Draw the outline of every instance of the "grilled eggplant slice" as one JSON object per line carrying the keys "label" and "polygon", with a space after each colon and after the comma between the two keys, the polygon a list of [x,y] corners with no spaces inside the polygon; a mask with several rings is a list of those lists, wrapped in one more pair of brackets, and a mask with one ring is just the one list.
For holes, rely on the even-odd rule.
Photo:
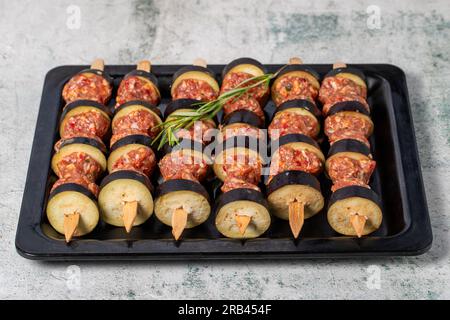
{"label": "grilled eggplant slice", "polygon": [[[261,192],[251,189],[241,188],[239,189],[235,189],[220,195],[217,201],[215,209],[216,216],[215,220],[215,224],[219,232],[225,236],[230,238],[241,239],[247,239],[259,237],[261,235],[269,228],[271,221],[267,202],[264,198]],[[240,228],[236,220],[236,215],[251,217],[250,222],[242,235]]]}
{"label": "grilled eggplant slice", "polygon": [[123,170],[112,173],[105,177],[101,183],[98,201],[100,209],[102,220],[109,224],[120,227],[124,227],[123,210],[125,203],[137,201],[138,205],[137,214],[132,226],[138,226],[145,222],[153,213],[153,198],[152,193],[153,189],[150,181],[146,176],[135,171]]}
{"label": "grilled eggplant slice", "polygon": [[97,226],[99,219],[99,211],[95,195],[83,186],[73,183],[67,183],[59,186],[50,193],[46,211],[49,222],[57,232],[64,234],[64,216],[76,213],[79,214],[79,222],[73,236],[82,236],[88,234]]}
{"label": "grilled eggplant slice", "polygon": [[320,77],[318,73],[305,65],[301,64],[289,64],[280,71],[274,81],[272,88],[275,88],[277,83],[285,76],[296,76],[304,78],[310,82],[312,86],[319,90],[320,86],[319,81]]}
{"label": "grilled eggplant slice", "polygon": [[176,209],[184,209],[187,213],[187,222],[185,228],[192,228],[201,224],[207,220],[211,211],[210,199],[207,190],[200,184],[191,180],[179,179],[175,179],[166,181],[158,186],[156,193],[155,210],[156,217],[163,223],[169,226],[172,226],[172,216]]}
{"label": "grilled eggplant slice", "polygon": [[351,217],[357,214],[367,218],[362,231],[361,235],[366,235],[371,233],[378,229],[382,222],[382,213],[381,204],[378,195],[371,189],[359,186],[349,186],[340,189],[333,193],[329,201],[327,216],[330,226],[337,232],[344,235],[352,236],[356,236],[357,234],[351,222]]}
{"label": "grilled eggplant slice", "polygon": [[332,145],[329,151],[327,159],[325,163],[325,168],[328,172],[329,162],[333,157],[342,156],[348,157],[355,160],[359,160],[372,159],[372,155],[370,149],[366,145],[361,142],[357,140],[351,139],[344,139],[336,142]]}
{"label": "grilled eggplant slice", "polygon": [[271,212],[277,217],[285,220],[289,220],[289,204],[295,201],[300,202],[304,204],[304,218],[306,219],[311,217],[321,211],[324,206],[324,198],[321,193],[320,184],[316,177],[310,174],[300,171],[285,171],[273,177],[267,187],[267,198]]}

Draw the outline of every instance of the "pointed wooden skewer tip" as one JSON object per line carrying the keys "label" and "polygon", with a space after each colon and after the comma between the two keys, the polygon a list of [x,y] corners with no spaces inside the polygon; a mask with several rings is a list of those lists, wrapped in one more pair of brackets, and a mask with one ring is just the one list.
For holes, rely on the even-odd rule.
{"label": "pointed wooden skewer tip", "polygon": [[239,230],[242,236],[244,234],[248,226],[251,221],[251,216],[243,215],[236,214],[235,217],[236,222],[238,226]]}
{"label": "pointed wooden skewer tip", "polygon": [[348,67],[347,66],[344,62],[337,62],[333,64],[333,69],[344,68]]}
{"label": "pointed wooden skewer tip", "polygon": [[151,62],[148,60],[143,60],[139,62],[138,62],[137,66],[137,70],[141,70],[146,72],[150,72],[151,70]]}
{"label": "pointed wooden skewer tip", "polygon": [[303,64],[303,62],[301,58],[297,57],[291,57],[289,60],[289,64],[298,64],[296,65],[300,64]]}
{"label": "pointed wooden skewer tip", "polygon": [[194,66],[198,66],[206,68],[207,67],[207,63],[206,60],[205,60],[201,58],[198,58],[194,60],[193,64]]}
{"label": "pointed wooden skewer tip", "polygon": [[289,224],[292,232],[295,239],[297,239],[303,226],[304,222],[304,204],[298,201],[294,201],[289,204]]}
{"label": "pointed wooden skewer tip", "polygon": [[76,230],[79,223],[80,214],[78,212],[74,212],[74,213],[64,215],[64,233],[66,242],[69,243],[71,240]]}
{"label": "pointed wooden skewer tip", "polygon": [[182,208],[177,208],[172,215],[172,233],[176,241],[179,239],[186,226],[187,222],[187,211]]}
{"label": "pointed wooden skewer tip", "polygon": [[364,227],[368,218],[367,216],[359,215],[357,212],[350,217],[350,222],[355,231],[356,234],[360,239],[363,234]]}
{"label": "pointed wooden skewer tip", "polygon": [[122,209],[123,216],[123,220],[126,231],[128,233],[130,232],[132,228],[138,212],[138,202],[136,201],[128,201],[130,202],[125,202],[125,203]]}
{"label": "pointed wooden skewer tip", "polygon": [[104,60],[102,59],[96,59],[92,62],[91,67],[91,69],[100,70],[104,71]]}

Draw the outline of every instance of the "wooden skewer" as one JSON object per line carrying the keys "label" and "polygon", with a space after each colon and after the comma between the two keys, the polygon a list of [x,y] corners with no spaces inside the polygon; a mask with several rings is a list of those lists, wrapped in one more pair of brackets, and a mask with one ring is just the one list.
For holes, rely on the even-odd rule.
{"label": "wooden skewer", "polygon": [[289,60],[289,64],[303,64],[303,62],[301,58],[297,57],[291,57]]}
{"label": "wooden skewer", "polygon": [[363,233],[364,227],[368,218],[367,216],[359,215],[357,212],[350,217],[350,222],[356,233],[359,239],[361,237]]}
{"label": "wooden skewer", "polygon": [[76,230],[79,223],[80,214],[78,212],[74,212],[74,213],[64,215],[64,233],[66,242],[69,243],[71,240]]}
{"label": "wooden skewer", "polygon": [[137,70],[140,70],[148,72],[152,71],[151,70],[151,62],[148,60],[143,60],[139,62],[138,62],[137,66]]}
{"label": "wooden skewer", "polygon": [[196,66],[200,66],[205,68],[207,67],[207,63],[206,60],[205,60],[201,58],[198,58],[194,60],[193,65]]}
{"label": "wooden skewer", "polygon": [[251,216],[243,215],[236,214],[235,217],[236,222],[238,226],[239,230],[242,236],[244,234],[251,220]]}
{"label": "wooden skewer", "polygon": [[187,222],[187,211],[182,208],[177,208],[172,215],[172,233],[176,241],[177,240],[178,240],[186,226]]}
{"label": "wooden skewer", "polygon": [[91,65],[91,69],[100,70],[104,71],[104,60],[102,59],[95,59]]}
{"label": "wooden skewer", "polygon": [[337,62],[333,64],[333,69],[341,68],[345,68],[348,66],[343,62]]}
{"label": "wooden skewer", "polygon": [[123,220],[126,231],[128,233],[130,232],[132,228],[138,212],[138,202],[136,201],[128,201],[130,202],[125,202],[125,203],[122,209],[123,216]]}
{"label": "wooden skewer", "polygon": [[289,204],[289,224],[292,232],[295,239],[297,239],[302,228],[304,223],[304,205],[303,203],[296,200]]}

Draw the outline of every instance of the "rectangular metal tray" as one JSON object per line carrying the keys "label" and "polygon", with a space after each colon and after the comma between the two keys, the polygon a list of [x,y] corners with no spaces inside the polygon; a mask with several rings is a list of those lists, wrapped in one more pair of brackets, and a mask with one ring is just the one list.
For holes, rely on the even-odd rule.
{"label": "rectangular metal tray", "polygon": [[[286,258],[414,255],[422,254],[431,247],[432,235],[417,150],[404,71],[395,66],[384,64],[354,65],[365,72],[368,83],[368,99],[372,109],[372,116],[375,126],[374,134],[371,138],[372,150],[377,166],[370,186],[382,197],[383,223],[378,231],[361,239],[341,236],[334,232],[327,223],[325,210],[305,222],[300,238],[296,242],[292,239],[288,223],[274,219],[268,231],[260,238],[242,241],[224,238],[215,228],[213,215],[201,226],[185,231],[182,241],[176,242],[172,239],[170,228],[162,224],[153,216],[141,226],[133,228],[130,234],[125,233],[124,229],[112,227],[102,223],[91,233],[68,244],[49,226],[45,213],[45,207],[51,183],[50,161],[53,153],[53,146],[58,138],[58,124],[63,104],[61,93],[64,84],[73,74],[89,66],[61,66],[49,71],[45,80],[16,236],[16,249],[25,258],[41,260],[149,260]],[[151,68],[160,82],[163,107],[170,100],[169,88],[172,75],[181,65],[156,65]],[[115,89],[123,76],[136,67],[131,66],[107,66],[106,71],[114,77]],[[320,179],[324,196],[328,199],[330,192],[330,183],[323,175]],[[323,75],[331,69],[331,65],[308,65]],[[210,65],[219,80],[223,65]],[[265,65],[270,73],[277,70],[283,65]],[[274,109],[273,103],[269,102],[265,111],[270,114]]]}

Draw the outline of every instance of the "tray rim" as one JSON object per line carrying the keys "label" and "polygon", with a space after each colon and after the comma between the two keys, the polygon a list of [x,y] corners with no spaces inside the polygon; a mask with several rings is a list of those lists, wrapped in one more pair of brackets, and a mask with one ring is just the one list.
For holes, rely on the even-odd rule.
{"label": "tray rim", "polygon": [[[30,218],[26,211],[26,195],[31,191],[34,173],[31,165],[37,156],[36,150],[40,149],[39,137],[42,123],[48,118],[48,114],[44,114],[44,98],[47,86],[51,83],[52,77],[62,69],[82,69],[88,67],[83,65],[68,65],[58,66],[48,71],[45,78],[43,90],[30,157],[28,170],[17,229],[15,244],[17,252],[25,258],[35,260],[63,260],[67,261],[86,260],[175,260],[198,259],[255,259],[278,258],[328,258],[382,256],[394,256],[421,255],[430,249],[433,239],[416,140],[405,74],[403,70],[393,64],[348,64],[357,67],[368,68],[375,72],[378,67],[387,68],[391,74],[376,74],[386,80],[389,86],[393,105],[402,104],[402,113],[394,112],[395,119],[394,123],[397,127],[394,147],[401,149],[402,144],[408,145],[403,148],[409,154],[406,158],[399,149],[402,169],[402,182],[405,188],[411,221],[406,229],[394,235],[383,237],[369,237],[360,239],[349,237],[307,238],[298,240],[304,242],[321,242],[313,244],[318,248],[309,252],[295,251],[297,247],[292,239],[277,238],[277,242],[289,247],[287,251],[247,251],[250,246],[243,250],[242,242],[231,239],[208,239],[209,242],[221,246],[225,243],[228,247],[232,246],[233,251],[225,252],[199,252],[195,250],[187,252],[151,252],[135,251],[136,247],[140,247],[140,243],[152,241],[158,244],[170,244],[173,251],[173,240],[156,239],[128,240],[97,240],[85,239],[82,244],[74,242],[70,245],[62,244],[61,241],[52,239],[44,235],[39,225],[35,225],[33,229],[23,227],[26,218]],[[72,251],[80,246],[84,248],[87,242],[88,249],[92,243],[113,246],[119,242],[133,244],[128,250],[123,250],[119,253],[107,252]],[[401,130],[408,131],[408,141],[402,141],[398,134],[398,117],[408,125]],[[326,249],[329,241],[339,244],[342,248],[338,250],[326,252],[320,250]],[[411,175],[405,175],[404,163],[415,167],[417,174]],[[420,203],[415,206],[410,206],[410,192],[413,187],[417,188],[414,200]],[[371,248],[370,242],[374,242],[388,246],[390,250],[380,250]],[[49,249],[59,249],[51,253],[46,253],[36,247],[37,244],[47,244]],[[133,65],[107,65],[106,69],[112,68],[125,70],[133,67]],[[153,65],[154,69],[178,68],[185,65]],[[186,239],[179,246],[189,246],[200,239]],[[331,64],[307,64],[313,67],[331,67]],[[265,64],[265,66],[274,68],[281,67],[281,64]],[[223,65],[216,64],[209,67],[216,68],[223,67]],[[255,239],[246,243],[257,243],[259,239]],[[397,73],[397,78],[392,78],[393,73]],[[397,90],[394,95],[393,85]],[[399,238],[404,244],[399,245]],[[47,176],[49,168],[45,168]],[[414,182],[408,184],[407,180]]]}

